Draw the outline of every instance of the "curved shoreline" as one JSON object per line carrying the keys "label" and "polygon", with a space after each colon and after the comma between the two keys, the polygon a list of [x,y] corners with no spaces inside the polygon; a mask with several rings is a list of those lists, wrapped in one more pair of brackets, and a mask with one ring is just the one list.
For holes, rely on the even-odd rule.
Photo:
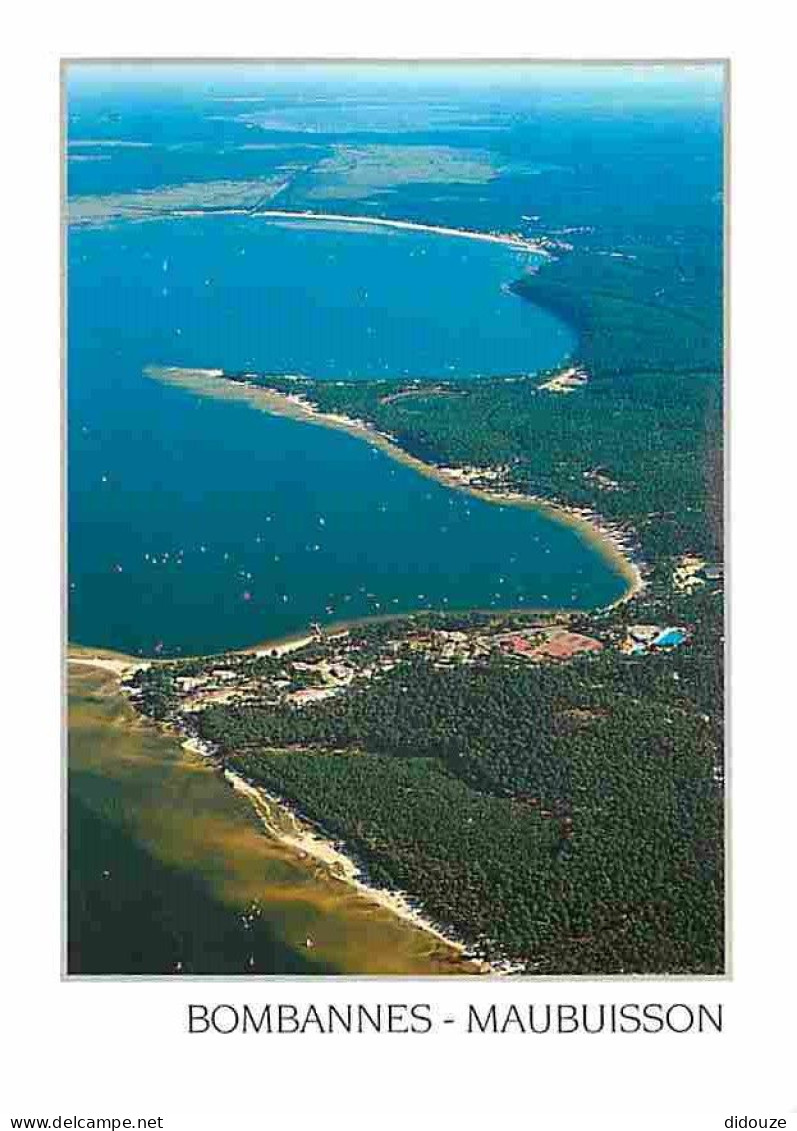
{"label": "curved shoreline", "polygon": [[[345,432],[381,450],[392,459],[445,486],[494,505],[518,506],[542,511],[551,518],[574,529],[610,562],[627,583],[626,592],[603,609],[613,608],[630,600],[641,592],[645,585],[640,565],[630,555],[622,530],[602,519],[587,508],[576,508],[540,497],[506,489],[475,486],[466,477],[478,478],[493,474],[493,469],[442,467],[427,463],[401,448],[392,437],[365,421],[343,415],[323,412],[301,393],[291,394],[245,381],[230,380],[223,370],[149,366],[144,373],[153,379],[185,388],[200,395],[242,401],[254,408],[275,415]],[[573,611],[553,608],[540,611],[553,612]]]}

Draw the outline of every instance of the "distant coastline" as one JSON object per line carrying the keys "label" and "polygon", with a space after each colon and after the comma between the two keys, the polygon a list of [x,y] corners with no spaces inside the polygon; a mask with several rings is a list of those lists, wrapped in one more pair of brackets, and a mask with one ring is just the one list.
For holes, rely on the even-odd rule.
{"label": "distant coastline", "polygon": [[[542,511],[555,520],[575,529],[610,561],[627,583],[626,592],[605,608],[613,608],[634,598],[643,590],[645,584],[641,565],[630,553],[627,536],[618,526],[608,523],[592,511],[498,486],[475,485],[469,480],[486,478],[494,473],[490,468],[452,468],[430,464],[407,452],[390,436],[367,422],[344,415],[323,412],[310,400],[300,393],[293,394],[241,380],[231,380],[223,370],[151,366],[145,372],[151,378],[182,387],[201,395],[242,401],[259,410],[316,425],[343,431],[376,447],[396,461],[445,486],[492,504],[518,506]],[[553,608],[539,611],[554,612]]]}

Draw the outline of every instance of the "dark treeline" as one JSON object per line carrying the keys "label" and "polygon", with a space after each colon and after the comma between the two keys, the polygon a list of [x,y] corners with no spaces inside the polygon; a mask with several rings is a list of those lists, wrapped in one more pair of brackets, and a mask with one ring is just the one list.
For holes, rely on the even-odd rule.
{"label": "dark treeline", "polygon": [[623,250],[596,256],[588,247],[577,250],[512,284],[514,292],[554,312],[574,327],[578,334],[577,357],[596,379],[649,372],[689,375],[700,371],[719,372],[722,367],[722,267],[721,244],[712,233],[692,233],[688,249],[679,245],[621,244]]}

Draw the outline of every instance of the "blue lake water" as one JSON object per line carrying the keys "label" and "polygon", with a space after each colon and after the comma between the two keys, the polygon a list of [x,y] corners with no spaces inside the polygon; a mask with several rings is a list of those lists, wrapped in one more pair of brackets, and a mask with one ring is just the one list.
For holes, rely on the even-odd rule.
{"label": "blue lake water", "polygon": [[482,502],[444,488],[350,436],[253,411],[245,405],[203,398],[144,376],[147,364],[247,369],[335,378],[509,374],[539,370],[563,359],[574,344],[569,330],[551,316],[507,293],[504,286],[529,266],[529,256],[503,247],[430,234],[217,216],[124,223],[71,231],[69,242],[68,324],[70,640],[136,652],[186,653],[242,646],[321,622],[429,608],[597,606],[619,597],[625,584],[605,559],[571,530],[536,512]]}

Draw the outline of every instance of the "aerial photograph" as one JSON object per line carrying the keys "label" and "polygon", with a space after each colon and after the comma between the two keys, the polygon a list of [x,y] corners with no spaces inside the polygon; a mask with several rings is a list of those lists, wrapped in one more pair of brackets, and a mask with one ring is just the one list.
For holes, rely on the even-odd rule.
{"label": "aerial photograph", "polygon": [[116,62],[85,59],[62,64],[66,763],[63,961],[64,976],[712,977],[727,974],[724,674],[724,325],[726,65],[719,62]]}

